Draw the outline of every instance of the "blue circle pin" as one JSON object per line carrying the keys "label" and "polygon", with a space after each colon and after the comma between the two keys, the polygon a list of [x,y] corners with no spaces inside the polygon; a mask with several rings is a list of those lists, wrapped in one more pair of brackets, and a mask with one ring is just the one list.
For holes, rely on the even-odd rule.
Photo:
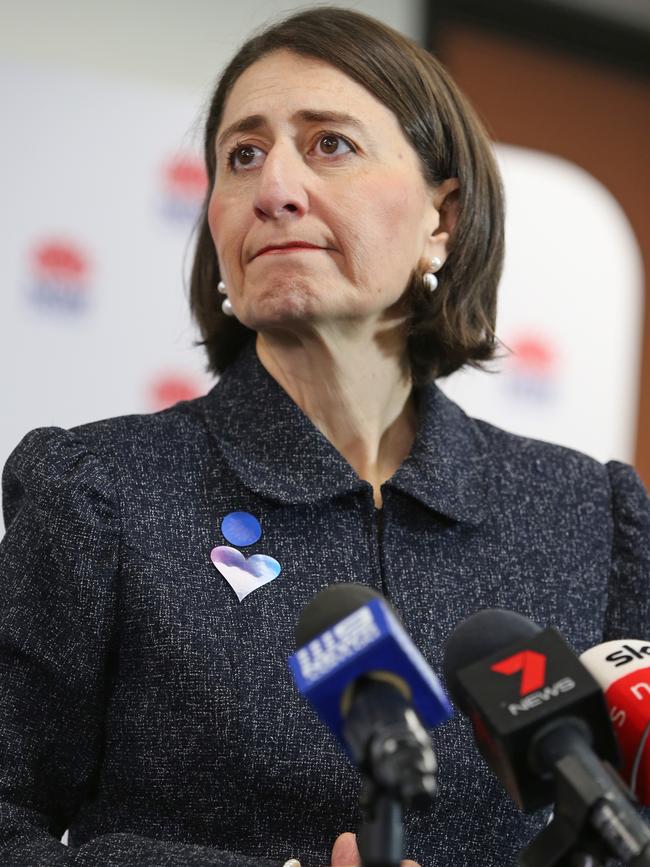
{"label": "blue circle pin", "polygon": [[226,540],[234,545],[243,546],[251,545],[260,539],[262,532],[260,523],[251,513],[240,511],[230,513],[224,517],[221,523],[221,531]]}

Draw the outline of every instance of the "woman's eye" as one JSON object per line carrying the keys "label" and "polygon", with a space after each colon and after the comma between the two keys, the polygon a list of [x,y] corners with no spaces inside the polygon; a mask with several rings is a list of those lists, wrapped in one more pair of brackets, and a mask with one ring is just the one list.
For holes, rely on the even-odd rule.
{"label": "woman's eye", "polygon": [[[250,144],[236,144],[228,154],[228,165],[233,172],[257,168],[262,164],[265,153],[260,147]],[[323,133],[317,138],[315,149],[317,155],[334,157],[341,156],[351,152],[355,152],[354,146],[345,138],[339,134],[329,133]]]}
{"label": "woman's eye", "polygon": [[260,148],[253,145],[237,145],[228,153],[228,162],[231,169],[235,170],[252,166],[254,167],[259,164],[260,157],[263,153]]}
{"label": "woman's eye", "polygon": [[[323,153],[329,156],[338,156],[348,152],[353,152],[354,148],[348,140],[337,134],[327,133],[320,136],[317,142],[317,146],[320,146]],[[339,150],[341,144],[345,150]]]}

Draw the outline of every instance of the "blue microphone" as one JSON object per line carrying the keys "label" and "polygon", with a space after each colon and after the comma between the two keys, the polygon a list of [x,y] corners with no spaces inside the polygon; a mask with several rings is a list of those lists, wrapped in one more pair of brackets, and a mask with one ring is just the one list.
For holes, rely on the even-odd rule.
{"label": "blue microphone", "polygon": [[296,685],[368,780],[406,806],[426,808],[435,792],[436,761],[424,725],[434,727],[448,720],[452,714],[451,706],[431,668],[408,636],[388,602],[377,592],[366,586],[353,584],[335,584],[323,590],[303,610],[296,629],[297,651],[288,660]]}

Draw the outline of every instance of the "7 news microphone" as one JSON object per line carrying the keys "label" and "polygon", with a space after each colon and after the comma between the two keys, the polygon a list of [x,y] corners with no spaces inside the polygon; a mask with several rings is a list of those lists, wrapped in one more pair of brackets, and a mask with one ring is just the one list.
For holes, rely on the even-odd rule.
{"label": "7 news microphone", "polygon": [[402,856],[402,811],[407,807],[426,809],[435,794],[437,765],[426,726],[434,727],[450,718],[451,707],[437,679],[424,658],[408,636],[388,602],[377,592],[366,586],[353,584],[335,584],[320,592],[303,610],[296,629],[297,652],[288,659],[297,688],[310,702],[365,777],[361,803],[365,821],[358,834],[359,849],[364,867],[399,867]]}
{"label": "7 news microphone", "polygon": [[635,809],[629,792],[611,766],[618,762],[618,749],[602,689],[556,629],[543,629],[515,612],[492,609],[479,612],[463,621],[453,632],[447,644],[444,666],[447,685],[456,704],[471,720],[479,750],[518,806],[527,813],[554,803],[554,818],[520,856],[519,867],[551,867],[555,865],[606,865],[612,856],[633,867],[650,866],[650,830]]}

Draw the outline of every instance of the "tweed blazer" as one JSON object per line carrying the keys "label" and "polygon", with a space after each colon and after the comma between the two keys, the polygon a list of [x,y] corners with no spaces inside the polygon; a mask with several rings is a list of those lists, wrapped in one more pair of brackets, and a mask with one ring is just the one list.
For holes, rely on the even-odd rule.
{"label": "tweed blazer", "polygon": [[[3,478],[6,533],[0,551],[0,864],[38,867],[47,865],[264,867],[295,856],[307,867],[325,867],[335,835],[359,828],[359,776],[294,687],[286,662],[299,612],[318,591],[334,582],[364,582],[386,595],[435,671],[440,672],[445,641],[456,623],[483,606],[503,606],[560,629],[577,651],[614,637],[647,637],[650,620],[650,503],[635,470],[616,461],[605,465],[575,451],[513,435],[466,415],[433,384],[417,391],[419,428],[411,453],[382,489],[383,509],[375,510],[371,486],[360,478],[261,365],[250,343],[206,396],[155,414],[110,419],[67,430],[43,427],[28,434],[8,459]],[[438,798],[427,812],[406,815],[405,852],[425,867],[505,867],[541,827],[546,816],[520,814],[475,750],[469,725],[459,714],[432,734],[440,765]],[[226,544],[220,521],[233,510],[251,513],[261,522],[262,537],[241,552],[271,556],[281,564],[280,575],[240,600],[209,558],[213,547]],[[69,828],[68,848],[58,841]]]}

